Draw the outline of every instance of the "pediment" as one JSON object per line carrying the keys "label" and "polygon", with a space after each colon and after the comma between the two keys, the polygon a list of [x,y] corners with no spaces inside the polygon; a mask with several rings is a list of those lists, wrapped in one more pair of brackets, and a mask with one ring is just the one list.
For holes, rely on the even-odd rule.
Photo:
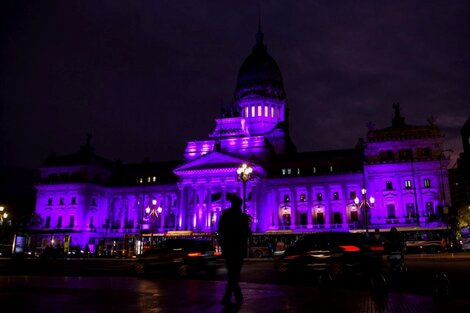
{"label": "pediment", "polygon": [[198,158],[188,162],[177,168],[173,171],[177,175],[181,175],[198,172],[212,172],[216,171],[223,172],[232,172],[236,173],[237,168],[238,168],[244,163],[248,163],[253,167],[255,171],[264,172],[262,167],[247,160],[236,157],[219,152],[214,151],[204,155]]}

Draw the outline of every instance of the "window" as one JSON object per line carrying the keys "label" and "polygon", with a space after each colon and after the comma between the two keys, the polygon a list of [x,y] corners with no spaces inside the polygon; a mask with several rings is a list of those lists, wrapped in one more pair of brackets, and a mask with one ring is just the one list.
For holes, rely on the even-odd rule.
{"label": "window", "polygon": [[410,218],[411,218],[416,216],[414,203],[407,203],[406,206],[407,217]]}
{"label": "window", "polygon": [[431,184],[430,179],[426,178],[424,180],[424,187],[426,188],[430,188],[431,186]]}
{"label": "window", "polygon": [[256,116],[262,116],[262,106],[258,106],[258,115]]}
{"label": "window", "polygon": [[392,181],[386,181],[386,190],[393,190],[393,185]]}
{"label": "window", "polygon": [[90,228],[94,228],[94,220],[92,215],[89,220],[89,226]]}
{"label": "window", "polygon": [[306,195],[304,194],[300,194],[300,202],[305,202],[306,200]]}
{"label": "window", "polygon": [[244,116],[245,114],[245,117],[249,117],[249,107],[245,107],[244,114],[245,112]]}
{"label": "window", "polygon": [[62,216],[59,216],[58,219],[57,223],[57,227],[60,228],[62,227]]}
{"label": "window", "polygon": [[333,166],[330,166],[330,172],[333,172]]}
{"label": "window", "polygon": [[59,200],[59,204],[62,205],[64,205],[64,199],[62,196]]}
{"label": "window", "polygon": [[157,179],[156,176],[153,176],[152,181],[155,182],[156,182]]}
{"label": "window", "polygon": [[286,203],[290,202],[290,198],[288,194],[285,194],[284,197],[284,203]]}
{"label": "window", "polygon": [[391,219],[389,218],[394,218],[396,217],[395,212],[395,205],[393,204],[387,204],[387,208],[388,218]]}
{"label": "window", "polygon": [[316,195],[317,201],[322,201],[322,193],[317,193]]}
{"label": "window", "polygon": [[52,198],[48,198],[47,206],[48,204],[49,206],[53,204],[53,199]]}
{"label": "window", "polygon": [[300,175],[300,168],[297,168],[297,175]]}
{"label": "window", "polygon": [[96,206],[96,198],[92,198],[91,200],[91,204],[92,206]]}
{"label": "window", "polygon": [[72,197],[71,202],[71,204],[75,205],[76,203],[76,197]]}
{"label": "window", "polygon": [[286,169],[282,169],[282,175],[286,175]]}
{"label": "window", "polygon": [[268,117],[268,112],[269,114],[268,110],[268,106],[265,106],[264,111],[264,116],[267,117]]}
{"label": "window", "polygon": [[333,200],[339,200],[339,193],[338,192],[334,192],[333,195]]}
{"label": "window", "polygon": [[150,183],[151,181],[151,177],[147,177],[147,183]]}
{"label": "window", "polygon": [[394,152],[391,150],[387,150],[387,158],[389,161],[393,161],[394,159]]}
{"label": "window", "polygon": [[45,224],[45,228],[49,228],[50,226],[51,217],[49,216],[47,216],[46,219]]}
{"label": "window", "polygon": [[313,167],[313,174],[316,174],[317,171],[316,167]]}
{"label": "window", "polygon": [[255,117],[255,106],[252,106],[251,109],[251,117]]}
{"label": "window", "polygon": [[426,216],[430,216],[434,214],[434,207],[433,202],[426,202],[425,206],[426,208],[425,212]]}
{"label": "window", "polygon": [[334,212],[333,215],[333,223],[336,224],[340,224],[342,223],[341,219],[341,215],[340,212]]}
{"label": "window", "polygon": [[411,189],[412,187],[411,180],[405,180],[405,189]]}
{"label": "window", "polygon": [[74,226],[74,216],[70,216],[69,221],[69,228],[73,228]]}
{"label": "window", "polygon": [[424,148],[423,151],[423,156],[427,158],[431,157],[431,152],[430,148]]}
{"label": "window", "polygon": [[274,118],[274,107],[271,107],[271,117]]}
{"label": "window", "polygon": [[280,110],[278,107],[277,112],[277,118],[281,119],[280,118]]}
{"label": "window", "polygon": [[350,194],[350,199],[354,200],[356,197],[356,192],[355,191],[351,191]]}
{"label": "window", "polygon": [[290,175],[292,174],[292,170],[290,169],[291,168],[287,169],[287,174]]}

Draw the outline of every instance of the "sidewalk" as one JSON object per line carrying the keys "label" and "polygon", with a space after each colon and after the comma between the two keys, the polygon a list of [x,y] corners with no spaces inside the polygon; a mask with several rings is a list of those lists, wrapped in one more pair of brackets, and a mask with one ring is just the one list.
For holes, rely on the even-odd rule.
{"label": "sidewalk", "polygon": [[367,291],[344,289],[321,289],[310,287],[246,283],[241,284],[245,299],[240,309],[234,306],[224,307],[220,303],[225,287],[225,282],[193,280],[161,280],[125,277],[45,277],[18,276],[14,277],[0,277],[0,300],[2,304],[2,312],[56,313],[109,312],[137,313],[156,312],[162,313],[171,312],[202,312],[206,313],[219,312],[261,313],[290,312],[411,312],[466,312],[470,304],[469,300],[451,300],[447,302],[439,302],[428,296],[391,293],[385,297],[376,299]]}

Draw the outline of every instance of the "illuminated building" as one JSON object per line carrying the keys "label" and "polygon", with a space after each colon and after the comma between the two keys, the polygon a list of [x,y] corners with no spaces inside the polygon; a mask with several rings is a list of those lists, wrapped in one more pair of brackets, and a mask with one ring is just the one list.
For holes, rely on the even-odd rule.
{"label": "illuminated building", "polygon": [[[223,109],[213,132],[205,139],[187,143],[183,161],[131,164],[113,163],[94,154],[89,138],[77,154],[49,157],[41,169],[41,180],[37,185],[36,213],[41,219],[40,229],[45,233],[71,236],[72,244],[83,246],[98,239],[175,231],[215,232],[221,211],[229,206],[229,198],[235,194],[242,195],[242,187],[246,187],[246,211],[251,217],[253,231],[260,232],[287,230],[294,232],[323,231],[347,231],[353,229],[399,226],[442,226],[442,208],[450,199],[447,172],[448,160],[443,153],[443,137],[438,128],[432,121],[423,126],[411,126],[406,124],[397,104],[391,126],[383,129],[370,128],[365,138],[355,148],[329,151],[297,152],[289,134],[289,110],[280,69],[263,44],[263,34],[258,31],[253,49],[240,68],[233,105]],[[238,180],[237,169],[243,164],[249,164],[254,170],[245,186]],[[366,205],[368,221],[363,207],[359,207],[356,200],[362,196],[362,189],[368,196],[376,200]]]}

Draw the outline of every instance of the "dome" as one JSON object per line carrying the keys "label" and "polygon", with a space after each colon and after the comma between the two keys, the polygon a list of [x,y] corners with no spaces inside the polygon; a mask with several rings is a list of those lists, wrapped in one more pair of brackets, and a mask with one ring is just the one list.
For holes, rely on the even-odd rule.
{"label": "dome", "polygon": [[267,53],[267,49],[263,42],[263,34],[260,29],[256,36],[256,42],[250,55],[245,60],[240,68],[238,75],[235,93],[235,97],[237,100],[246,96],[255,95],[266,96],[281,99],[285,99],[282,76],[279,68],[275,60]]}

